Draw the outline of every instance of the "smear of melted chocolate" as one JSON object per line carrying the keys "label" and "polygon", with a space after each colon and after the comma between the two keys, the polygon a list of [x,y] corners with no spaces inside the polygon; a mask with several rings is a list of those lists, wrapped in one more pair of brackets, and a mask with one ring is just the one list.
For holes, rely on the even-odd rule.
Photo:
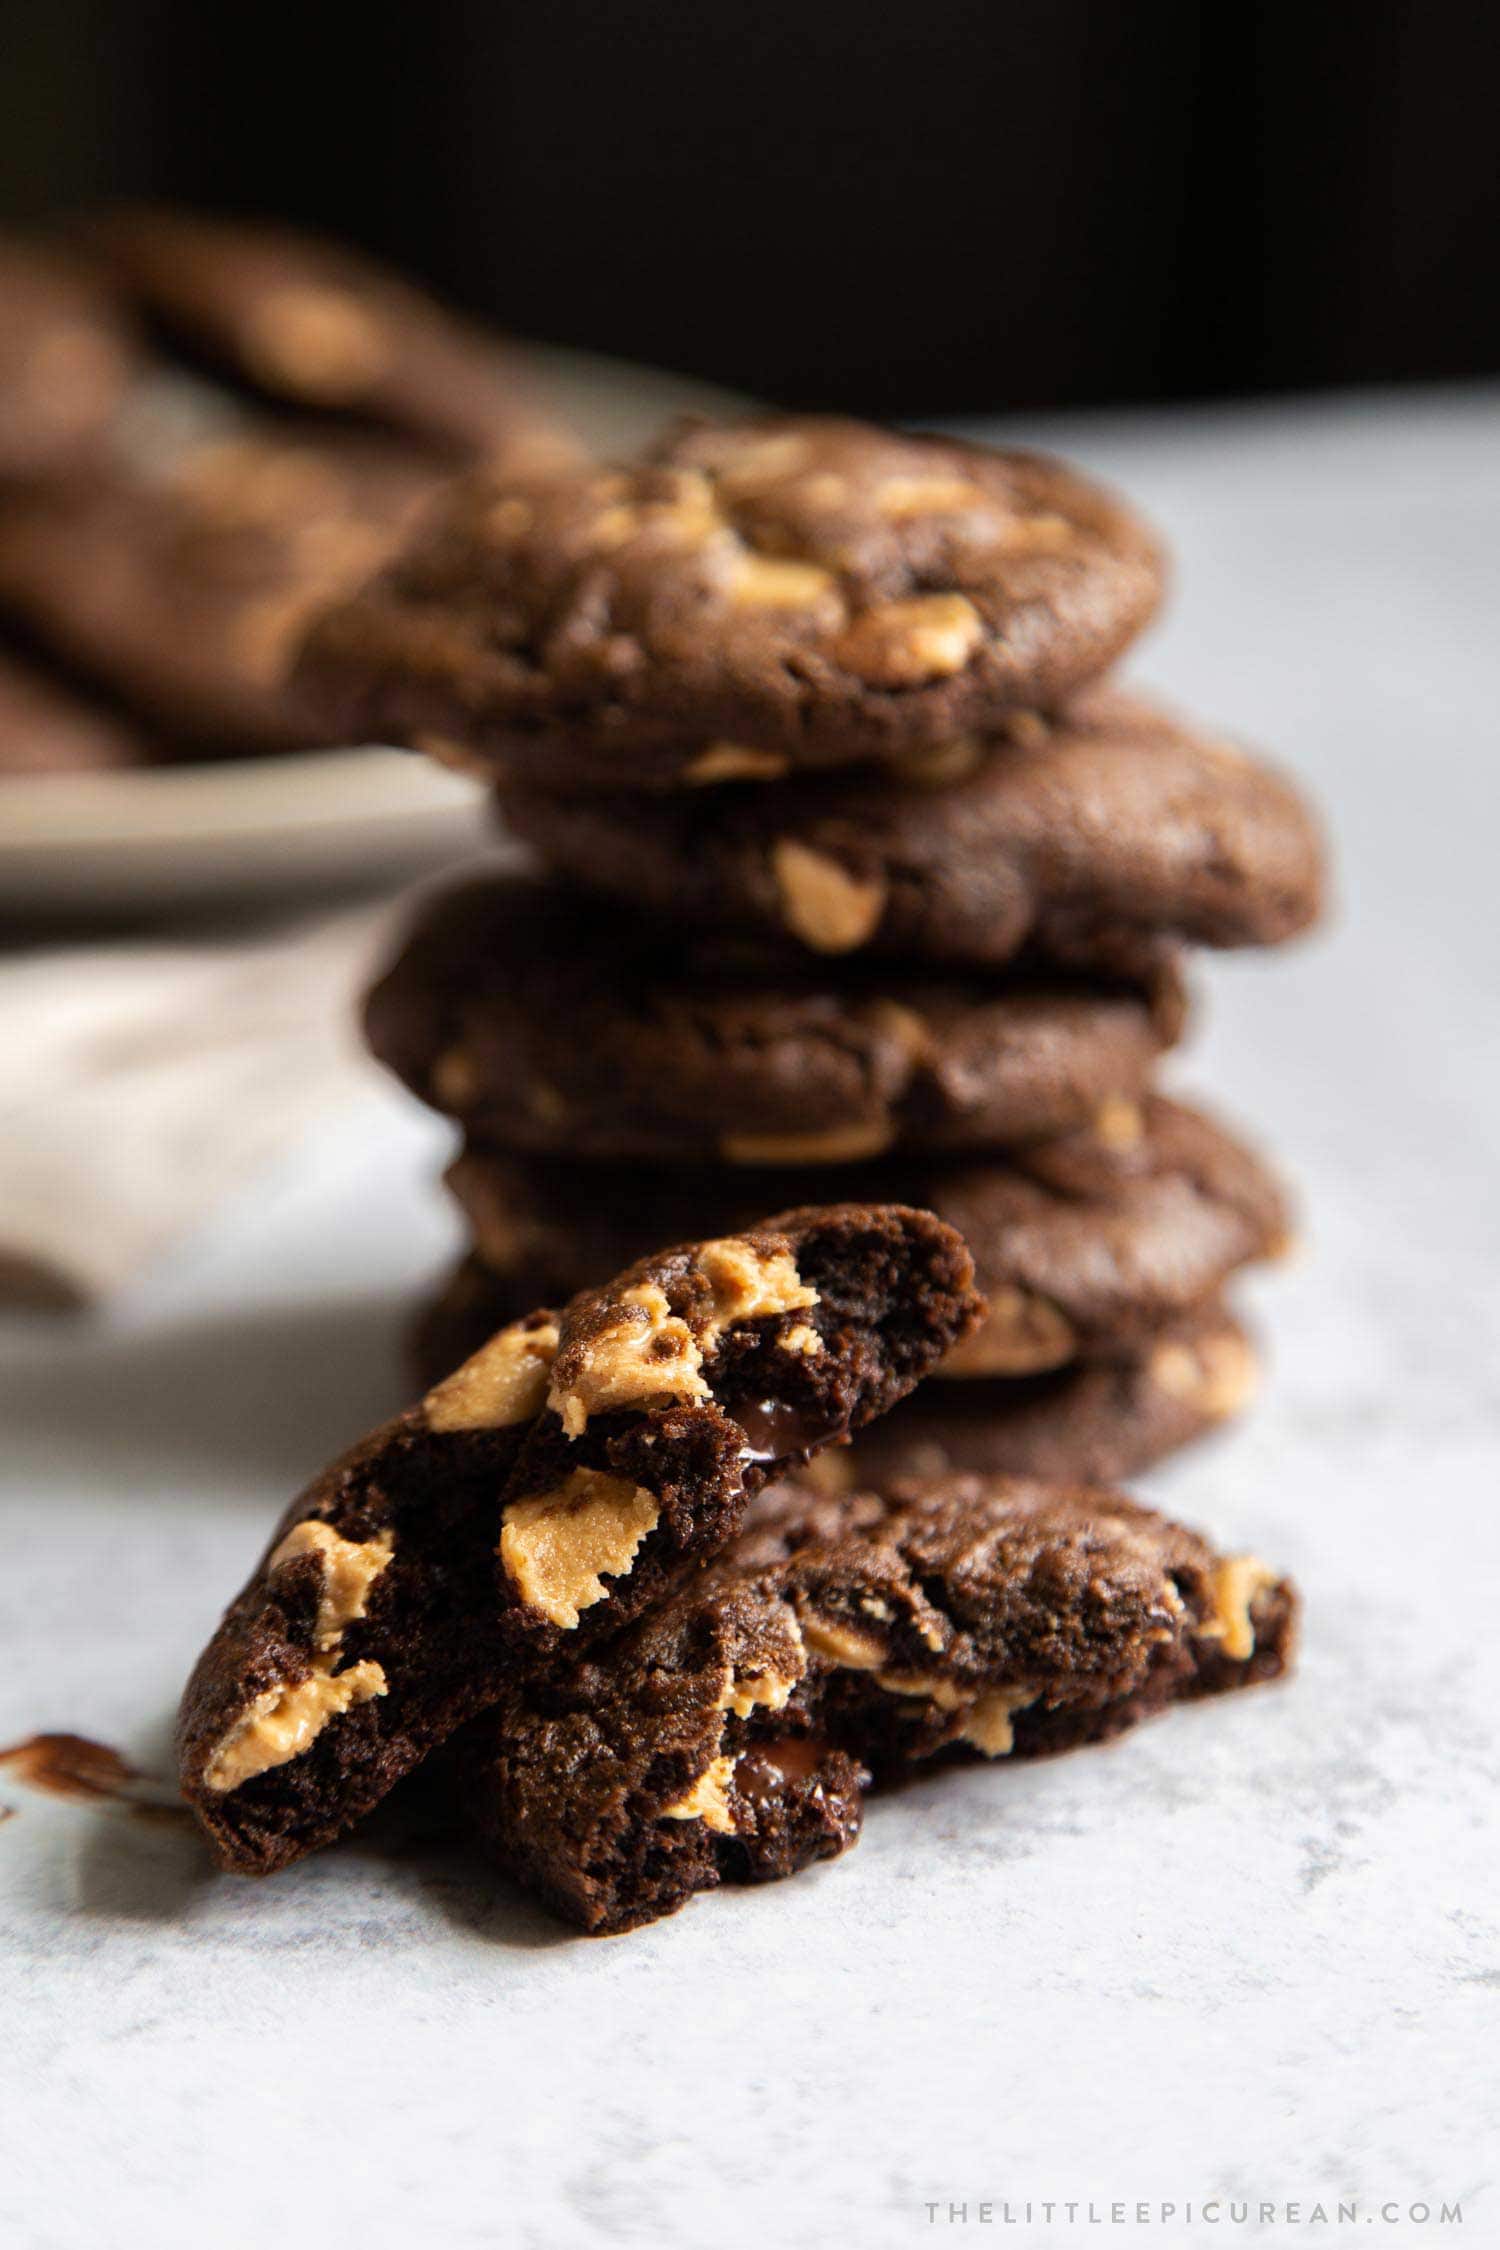
{"label": "smear of melted chocolate", "polygon": [[[73,1733],[38,1733],[25,1740],[0,1749],[0,1768],[9,1771],[25,1788],[66,1801],[120,1808],[143,1820],[172,1822],[187,1820],[187,1811],[167,1784],[135,1767],[115,1749]],[[16,1808],[4,1808],[0,1817],[8,1817]]]}
{"label": "smear of melted chocolate", "polygon": [[789,1785],[804,1785],[813,1781],[829,1746],[817,1737],[783,1737],[756,1741],[738,1756],[735,1778],[737,1787],[754,1801],[771,1802]]}
{"label": "smear of melted chocolate", "polygon": [[819,1420],[777,1399],[738,1403],[731,1410],[744,1433],[746,1442],[741,1451],[741,1459],[762,1464],[794,1453],[809,1451],[838,1434],[843,1424],[839,1421]]}

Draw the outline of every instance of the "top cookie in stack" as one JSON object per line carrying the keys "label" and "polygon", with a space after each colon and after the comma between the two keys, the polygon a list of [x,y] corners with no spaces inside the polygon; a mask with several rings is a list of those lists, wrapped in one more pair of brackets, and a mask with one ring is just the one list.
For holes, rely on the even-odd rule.
{"label": "top cookie in stack", "polygon": [[548,478],[470,481],[377,584],[327,618],[309,646],[309,666],[341,694],[348,731],[395,734],[495,777],[548,790],[668,788],[871,763],[943,773],[966,740],[1003,733],[1016,714],[1054,708],[1113,662],[1155,611],[1162,589],[1162,556],[1149,530],[1110,496],[1060,464],[1030,455],[892,435],[848,421],[782,419],[739,426],[681,428],[637,465]]}
{"label": "top cookie in stack", "polygon": [[[906,1455],[900,1414],[881,1436],[902,1467],[1126,1474],[1232,1409],[1246,1393],[1247,1346],[1217,1300],[1227,1273],[1285,1239],[1276,1183],[1219,1128],[1153,1107],[1153,1072],[1183,1025],[1180,948],[1278,943],[1316,918],[1322,876],[1318,830],[1292,786],[1243,752],[1101,679],[1157,609],[1165,572],[1158,540],[1122,502],[1059,462],[830,419],[679,428],[634,465],[466,480],[374,583],[319,622],[302,670],[346,738],[400,740],[483,775],[552,880],[490,879],[431,907],[371,1005],[375,1051],[467,1134],[458,1180],[477,1244],[426,1332],[429,1377],[519,1306],[531,1252],[506,1267],[507,1208],[535,1207],[535,1175],[518,1191],[514,1161],[571,1162],[564,1232],[587,1245],[590,1192],[618,1223],[632,1167],[685,1167],[673,1222],[692,1232],[692,1198],[737,1205],[744,1168],[840,1166],[839,1193],[863,1194],[862,1164],[940,1207],[964,1197],[989,1212],[979,1280],[1017,1328],[929,1394]],[[1036,1335],[1067,1336],[1067,1350],[1038,1360]],[[1232,1227],[1221,1181],[1240,1181]]]}

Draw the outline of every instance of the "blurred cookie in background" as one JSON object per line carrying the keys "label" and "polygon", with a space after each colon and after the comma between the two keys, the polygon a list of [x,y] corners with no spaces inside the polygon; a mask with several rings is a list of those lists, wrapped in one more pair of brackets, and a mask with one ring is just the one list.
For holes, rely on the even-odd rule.
{"label": "blurred cookie in background", "polygon": [[465,460],[481,457],[537,467],[576,455],[577,448],[548,417],[517,352],[484,327],[448,310],[423,290],[358,252],[291,229],[165,207],[125,205],[90,221],[85,236],[109,275],[177,352],[281,405],[384,425]]}
{"label": "blurred cookie in background", "polygon": [[138,351],[131,325],[107,289],[91,279],[86,267],[68,254],[8,234],[0,237],[0,481],[25,480],[70,471],[104,432],[137,371]]}
{"label": "blurred cookie in background", "polygon": [[162,754],[158,742],[103,706],[95,704],[13,652],[0,647],[0,777],[130,769],[154,763]]}
{"label": "blurred cookie in background", "polygon": [[109,436],[76,477],[15,492],[0,515],[0,605],[51,653],[170,731],[238,752],[303,747],[319,739],[287,686],[289,659],[308,616],[378,567],[443,477],[430,459],[381,438],[247,421],[215,395],[168,377],[150,377],[117,413]]}
{"label": "blurred cookie in background", "polygon": [[330,737],[287,687],[288,658],[314,612],[353,593],[400,545],[423,505],[463,463],[533,471],[576,459],[578,444],[548,413],[516,350],[364,257],[286,229],[128,206],[83,220],[64,237],[0,237],[0,620],[30,649],[165,737],[160,744],[118,736],[37,680],[11,683],[5,772],[141,763],[185,754],[215,757],[312,748]]}

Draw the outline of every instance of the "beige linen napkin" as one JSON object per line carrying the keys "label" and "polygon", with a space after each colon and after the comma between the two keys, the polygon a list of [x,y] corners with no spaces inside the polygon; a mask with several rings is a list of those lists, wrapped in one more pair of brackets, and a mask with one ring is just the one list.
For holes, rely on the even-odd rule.
{"label": "beige linen napkin", "polygon": [[280,929],[271,937],[131,941],[0,955],[0,1304],[79,1307],[116,1290],[296,1139],[315,1117],[355,1097],[371,1066],[361,1056],[356,1021],[357,998],[377,960],[392,918],[388,902]]}

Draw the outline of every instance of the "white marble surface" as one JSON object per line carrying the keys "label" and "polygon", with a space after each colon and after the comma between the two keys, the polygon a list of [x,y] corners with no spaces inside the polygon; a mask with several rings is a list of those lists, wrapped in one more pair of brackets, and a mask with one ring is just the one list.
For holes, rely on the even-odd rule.
{"label": "white marble surface", "polygon": [[[0,2242],[9,2250],[255,2250],[278,2237],[364,2246],[902,2244],[1002,2227],[1012,2243],[1222,2242],[1306,2229],[1312,2241],[1500,2242],[1493,2125],[1499,1956],[1494,1632],[1500,1405],[1496,851],[1500,709],[1500,411],[1474,395],[1069,427],[1065,441],[1136,490],[1177,544],[1180,592],[1140,671],[1283,752],[1323,799],[1339,839],[1341,911],[1329,937],[1276,959],[1216,965],[1197,1047],[1179,1074],[1261,1129],[1306,1187],[1309,1253],[1257,1292],[1275,1352],[1267,1398],[1244,1429],[1151,1481],[1175,1507],[1296,1570],[1308,1600],[1306,1655],[1294,1686],[1173,1717],[1114,1748],[1026,1771],[972,1771],[874,1808],[856,1854],[784,1888],[712,1898],[644,1935],[586,1943],[469,1867],[344,1849],[263,1887],[213,1876],[178,1834],[31,1796],[0,1773],[0,2165]],[[429,1179],[442,1134],[371,1078],[367,1097],[91,1329],[6,1329],[0,1373],[0,1739],[69,1728],[159,1762],[180,1677],[290,1488],[392,1400],[400,1309],[449,1240]],[[1213,2196],[1275,2205],[1272,2225],[1182,2215]],[[1463,2231],[1401,2214],[1459,2199]],[[1363,2199],[1353,2225],[1309,2223],[1341,2196]]]}

